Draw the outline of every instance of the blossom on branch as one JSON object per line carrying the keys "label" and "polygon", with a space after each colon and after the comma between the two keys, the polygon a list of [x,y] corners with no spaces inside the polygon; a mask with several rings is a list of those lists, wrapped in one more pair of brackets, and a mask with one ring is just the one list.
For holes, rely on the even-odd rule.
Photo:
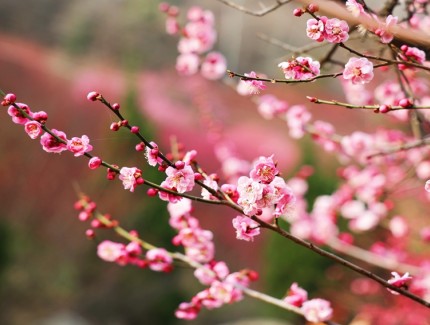
{"label": "blossom on branch", "polygon": [[243,216],[237,216],[237,217],[233,219],[232,224],[233,222],[233,226],[236,230],[236,238],[239,239],[247,241],[253,241],[255,236],[258,236],[260,233],[260,228],[258,223],[247,217]]}
{"label": "blossom on branch", "polygon": [[74,153],[74,156],[77,157],[81,156],[85,153],[90,151],[94,148],[89,144],[89,140],[88,136],[84,135],[81,138],[77,137],[73,137],[69,140],[67,142],[67,148],[70,152]]}
{"label": "blossom on branch", "polygon": [[52,129],[51,132],[60,139],[64,141],[64,142],[59,141],[57,138],[47,132],[46,132],[41,136],[40,140],[43,150],[50,153],[60,153],[63,151],[67,150],[67,138],[65,133],[61,131],[55,130],[57,129]]}
{"label": "blossom on branch", "polygon": [[373,78],[374,74],[373,73],[373,64],[366,58],[359,58],[352,57],[348,61],[343,72],[343,78],[347,80],[351,80],[352,84],[364,84],[370,82]]}
{"label": "blossom on branch", "polygon": [[316,61],[309,57],[298,57],[288,61],[279,63],[278,67],[282,69],[286,79],[301,80],[307,80],[315,77],[320,74],[320,62]]}

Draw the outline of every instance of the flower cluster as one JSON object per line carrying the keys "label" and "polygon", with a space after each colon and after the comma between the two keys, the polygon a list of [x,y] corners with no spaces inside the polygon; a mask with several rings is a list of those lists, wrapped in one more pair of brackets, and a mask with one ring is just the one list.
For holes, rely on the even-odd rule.
{"label": "flower cluster", "polygon": [[9,115],[14,123],[24,125],[24,129],[31,139],[37,139],[40,135],[40,143],[42,146],[43,150],[49,153],[60,153],[64,151],[69,151],[73,153],[76,158],[92,150],[94,148],[89,143],[89,139],[85,134],[81,137],[73,137],[69,140],[64,132],[54,129],[44,132],[43,126],[46,122],[48,118],[47,112],[42,111],[32,112],[29,106],[23,103],[16,103],[16,96],[13,94],[6,94],[2,102],[3,106],[9,106],[7,111]]}
{"label": "flower cluster", "polygon": [[284,297],[284,301],[289,304],[300,308],[305,318],[310,322],[324,322],[332,318],[333,311],[329,301],[319,298],[308,300],[308,293],[303,288],[299,287],[297,283],[293,283],[290,288],[286,297]]}
{"label": "flower cluster", "polygon": [[208,52],[204,58],[201,56],[212,49],[217,39],[217,34],[214,25],[214,16],[212,12],[208,10],[204,10],[200,7],[196,6],[190,8],[187,13],[187,22],[182,29],[177,20],[179,9],[162,2],[159,9],[167,14],[166,25],[166,31],[171,35],[181,35],[178,45],[178,50],[180,54],[177,58],[176,63],[176,69],[179,74],[186,76],[194,75],[200,70],[201,75],[206,78],[212,80],[220,79],[225,75],[226,69],[226,59],[220,52]]}
{"label": "flower cluster", "polygon": [[284,74],[286,79],[301,80],[306,80],[314,78],[320,74],[320,62],[316,61],[309,57],[298,57],[288,61],[279,63],[278,66],[282,70]]}
{"label": "flower cluster", "polygon": [[349,27],[346,21],[335,18],[330,19],[324,16],[320,16],[322,17],[312,18],[307,21],[306,33],[308,37],[316,41],[321,42],[324,40],[326,40],[331,43],[342,43],[347,41],[349,37]]}
{"label": "flower cluster", "polygon": [[[249,216],[256,215],[261,215],[265,209],[269,209],[274,217],[278,217],[287,212],[290,207],[294,204],[294,195],[291,189],[281,177],[277,176],[279,172],[273,159],[273,155],[269,157],[261,157],[256,160],[250,173],[250,177],[243,176],[238,179],[237,186],[238,197],[237,202],[243,209],[245,215]],[[237,220],[235,228],[241,233],[251,231],[254,227],[249,224],[244,225],[243,220]],[[255,231],[251,233],[255,234]]]}

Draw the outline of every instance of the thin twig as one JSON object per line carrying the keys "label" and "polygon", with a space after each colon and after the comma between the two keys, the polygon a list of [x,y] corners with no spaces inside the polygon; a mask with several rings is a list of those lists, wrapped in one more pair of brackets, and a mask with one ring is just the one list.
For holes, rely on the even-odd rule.
{"label": "thin twig", "polygon": [[230,7],[240,11],[246,14],[248,14],[254,16],[261,17],[269,13],[274,11],[283,5],[288,3],[292,1],[293,0],[277,0],[275,4],[269,7],[263,9],[259,11],[254,11],[246,8],[246,7],[239,5],[234,2],[227,0],[216,0]]}

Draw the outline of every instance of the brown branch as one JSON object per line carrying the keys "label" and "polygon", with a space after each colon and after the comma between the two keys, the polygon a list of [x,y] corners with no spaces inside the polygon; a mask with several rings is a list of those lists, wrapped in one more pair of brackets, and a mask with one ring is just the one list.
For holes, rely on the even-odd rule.
{"label": "brown branch", "polygon": [[234,2],[227,0],[216,0],[230,7],[240,11],[247,14],[254,16],[261,17],[269,13],[274,11],[283,5],[288,3],[292,1],[293,0],[276,0],[275,4],[259,11],[254,11],[246,8],[246,7],[239,5]]}

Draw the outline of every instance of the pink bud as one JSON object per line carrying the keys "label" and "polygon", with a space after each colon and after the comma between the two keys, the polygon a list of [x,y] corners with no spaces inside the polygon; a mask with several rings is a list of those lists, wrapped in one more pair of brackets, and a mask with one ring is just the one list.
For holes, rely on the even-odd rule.
{"label": "pink bud", "polygon": [[399,101],[399,105],[404,108],[408,108],[412,106],[413,105],[412,101],[408,98],[404,98]]}
{"label": "pink bud", "polygon": [[94,91],[90,92],[89,92],[87,96],[87,99],[90,101],[96,101],[100,95],[100,94]]}
{"label": "pink bud", "polygon": [[311,102],[316,103],[318,100],[316,97],[308,96],[305,97]]}
{"label": "pink bud", "polygon": [[96,169],[101,166],[102,160],[98,157],[93,157],[89,160],[88,167],[93,170]]}
{"label": "pink bud", "polygon": [[145,149],[145,144],[142,142],[140,143],[135,146],[135,150],[139,152],[142,151],[146,150]]}
{"label": "pink bud", "polygon": [[127,126],[129,122],[127,121],[129,120],[123,120],[119,123],[121,123],[121,126]]}
{"label": "pink bud", "polygon": [[159,9],[162,13],[163,12],[167,13],[170,7],[170,5],[169,4],[165,2],[161,2],[159,5]]}
{"label": "pink bud", "polygon": [[399,48],[404,52],[405,52],[410,48],[408,46],[404,44],[405,45],[403,45]]}
{"label": "pink bud", "polygon": [[15,103],[16,99],[16,95],[12,93],[9,93],[4,96],[4,100],[10,104]]}
{"label": "pink bud", "polygon": [[82,221],[86,221],[90,219],[91,218],[91,214],[85,211],[81,211],[78,216],[79,220]]}
{"label": "pink bud", "polygon": [[379,110],[380,113],[386,113],[390,111],[391,109],[389,105],[382,104],[384,105],[380,105]]}
{"label": "pink bud", "polygon": [[202,174],[198,173],[194,173],[194,179],[197,181],[203,180],[204,178]]}
{"label": "pink bud", "polygon": [[92,228],[102,228],[103,226],[103,224],[98,219],[94,219],[90,221],[92,222],[90,223]]}
{"label": "pink bud", "polygon": [[175,161],[175,168],[179,170],[183,169],[185,166],[185,162],[181,161],[177,161],[176,163]]}
{"label": "pink bud", "polygon": [[158,190],[153,188],[151,188],[147,190],[147,195],[151,197],[153,197],[157,195],[158,194]]}
{"label": "pink bud", "polygon": [[95,238],[95,231],[92,229],[87,229],[85,232],[85,234],[88,239],[92,239]]}
{"label": "pink bud", "polygon": [[113,122],[110,126],[110,130],[114,131],[118,131],[120,127],[120,124],[117,122]]}
{"label": "pink bud", "polygon": [[130,133],[137,134],[139,131],[139,127],[135,126],[132,126],[130,130],[132,132]]}
{"label": "pink bud", "polygon": [[121,109],[120,108],[120,104],[116,103],[115,103],[111,105],[112,109],[117,110]]}
{"label": "pink bud", "polygon": [[47,120],[48,118],[48,114],[45,112],[43,111],[33,112],[32,115],[33,119],[39,122],[40,123],[44,124]]}
{"label": "pink bud", "polygon": [[316,4],[312,3],[308,5],[307,9],[310,13],[314,13],[318,11],[319,10],[319,6]]}
{"label": "pink bud", "polygon": [[304,13],[303,9],[299,8],[297,8],[293,10],[293,15],[297,17],[301,17]]}

